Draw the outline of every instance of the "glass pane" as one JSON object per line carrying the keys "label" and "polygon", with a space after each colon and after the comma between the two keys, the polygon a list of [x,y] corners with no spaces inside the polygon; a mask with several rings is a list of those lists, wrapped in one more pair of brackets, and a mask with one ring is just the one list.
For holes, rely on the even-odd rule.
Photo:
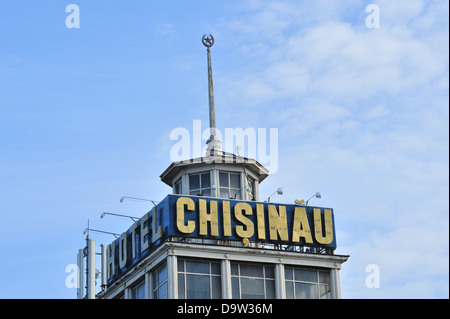
{"label": "glass pane", "polygon": [[318,299],[317,285],[308,284],[304,283],[295,283],[295,291],[296,299]]}
{"label": "glass pane", "polygon": [[186,288],[187,299],[210,299],[210,277],[202,275],[186,275]]}
{"label": "glass pane", "polygon": [[178,194],[182,194],[182,185],[181,180],[180,180],[176,182],[175,187],[175,193]]}
{"label": "glass pane", "polygon": [[236,174],[230,173],[230,187],[233,188],[240,189],[240,174]]}
{"label": "glass pane", "polygon": [[259,277],[263,278],[263,266],[261,265],[255,265],[241,264],[240,267],[240,275],[243,276],[255,277]]}
{"label": "glass pane", "polygon": [[293,280],[293,269],[291,268],[286,267],[285,270],[285,279],[288,280]]}
{"label": "glass pane", "polygon": [[219,186],[224,187],[229,187],[228,177],[228,173],[224,173],[220,172],[219,175]]}
{"label": "glass pane", "polygon": [[221,274],[220,265],[220,264],[215,262],[211,262],[211,272],[212,274],[216,274],[220,275]]}
{"label": "glass pane", "polygon": [[179,274],[178,277],[178,298],[181,299],[185,299],[185,275],[183,274]]}
{"label": "glass pane", "polygon": [[153,283],[153,290],[157,289],[155,288],[159,286],[157,281],[158,281],[157,275],[156,272],[155,272],[152,277],[153,281],[152,279]]}
{"label": "glass pane", "polygon": [[262,279],[248,278],[242,278],[241,276],[241,295],[242,299],[265,299],[264,284],[264,280]]}
{"label": "glass pane", "polygon": [[231,275],[235,275],[235,276],[239,275],[238,270],[238,264],[235,263],[231,263]]}
{"label": "glass pane", "polygon": [[158,295],[157,299],[167,299],[167,282],[163,284],[158,290]]}
{"label": "glass pane", "polygon": [[145,299],[145,283],[141,283],[136,289],[136,299]]}
{"label": "glass pane", "polygon": [[221,277],[219,276],[213,276],[211,277],[212,291],[212,298],[215,299],[220,299],[221,297]]}
{"label": "glass pane", "polygon": [[163,282],[167,280],[167,272],[166,265],[165,265],[159,269],[158,272],[158,279],[157,286],[161,285]]}
{"label": "glass pane", "polygon": [[239,288],[239,277],[233,277],[231,278],[232,288],[232,298],[235,299],[240,299]]}
{"label": "glass pane", "polygon": [[186,272],[191,273],[197,273],[208,274],[210,273],[210,269],[209,262],[190,261],[186,261]]}
{"label": "glass pane", "polygon": [[220,188],[220,198],[224,198],[228,199],[229,197],[229,193],[228,189],[224,188]]}
{"label": "glass pane", "polygon": [[247,184],[250,189],[251,194],[253,194],[253,190],[254,180],[249,178],[247,178]]}
{"label": "glass pane", "polygon": [[327,271],[319,271],[319,283],[324,283],[329,284],[330,282],[330,273]]}
{"label": "glass pane", "polygon": [[331,287],[327,285],[319,285],[320,300],[321,299],[330,299],[331,297]]}
{"label": "glass pane", "polygon": [[180,272],[184,272],[184,260],[180,258],[178,258],[177,263],[177,271]]}
{"label": "glass pane", "polygon": [[189,184],[190,190],[199,189],[200,187],[199,175],[190,175],[189,178]]}
{"label": "glass pane", "polygon": [[293,282],[289,281],[287,281],[286,283],[285,281],[286,291],[286,298],[289,299],[293,299],[294,297],[293,286]]}
{"label": "glass pane", "polygon": [[230,189],[230,197],[232,197],[234,199],[241,199],[241,194],[240,190],[236,190],[232,189],[231,191]]}
{"label": "glass pane", "polygon": [[131,297],[133,299],[145,299],[145,283],[143,282],[139,284],[130,291],[132,292]]}
{"label": "glass pane", "polygon": [[265,277],[268,278],[275,278],[274,275],[274,267],[272,266],[267,266],[263,267],[265,268]]}
{"label": "glass pane", "polygon": [[298,281],[302,281],[318,283],[317,275],[317,271],[313,270],[294,269],[295,276],[295,280]]}
{"label": "glass pane", "polygon": [[209,187],[208,189],[204,189],[202,190],[203,196],[211,196],[211,190]]}
{"label": "glass pane", "polygon": [[266,287],[266,299],[275,299],[275,280],[267,280],[265,281]]}
{"label": "glass pane", "polygon": [[201,188],[209,188],[211,186],[210,179],[210,173],[208,172],[209,173],[205,173],[201,175]]}

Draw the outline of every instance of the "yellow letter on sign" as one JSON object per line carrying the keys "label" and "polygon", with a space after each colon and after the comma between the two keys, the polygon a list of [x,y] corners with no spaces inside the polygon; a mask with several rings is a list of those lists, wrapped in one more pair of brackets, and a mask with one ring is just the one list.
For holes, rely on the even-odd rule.
{"label": "yellow letter on sign", "polygon": [[228,237],[232,235],[231,228],[231,223],[230,206],[230,202],[228,201],[224,201],[222,202],[223,222],[223,235]]}
{"label": "yellow letter on sign", "polygon": [[195,229],[195,222],[193,221],[188,221],[186,225],[184,216],[185,210],[185,205],[187,208],[187,210],[194,211],[195,209],[195,205],[194,201],[190,198],[186,197],[180,197],[177,201],[176,205],[177,215],[176,217],[177,221],[177,227],[179,231],[183,233],[188,234],[192,233]]}
{"label": "yellow letter on sign", "polygon": [[243,213],[246,215],[252,215],[252,208],[248,203],[244,202],[240,202],[235,205],[234,210],[235,215],[236,219],[244,225],[244,226],[240,225],[236,227],[236,234],[242,238],[249,238],[253,236],[254,234],[254,227],[253,222],[242,214]]}
{"label": "yellow letter on sign", "polygon": [[266,239],[265,230],[264,210],[264,208],[263,204],[256,204],[257,222],[257,227],[258,239]]}
{"label": "yellow letter on sign", "polygon": [[275,205],[268,205],[269,225],[269,232],[271,240],[278,240],[278,234],[282,241],[288,241],[288,231],[287,227],[286,208],[287,207],[279,205],[279,215]]}
{"label": "yellow letter on sign", "polygon": [[314,220],[315,238],[318,243],[323,244],[330,244],[333,240],[333,232],[332,217],[331,210],[327,209],[324,210],[325,228],[325,237],[323,236],[322,231],[322,226],[321,209],[314,208]]}
{"label": "yellow letter on sign", "polygon": [[296,207],[295,210],[294,214],[294,218],[292,234],[292,241],[295,242],[299,242],[300,238],[302,237],[304,238],[306,243],[313,243],[313,241],[308,220],[307,217],[306,211],[304,207]]}
{"label": "yellow letter on sign", "polygon": [[208,235],[208,223],[210,223],[211,236],[218,236],[218,216],[217,201],[210,201],[210,211],[208,215],[207,208],[207,202],[203,199],[199,199],[199,224],[200,222],[199,231],[199,235]]}

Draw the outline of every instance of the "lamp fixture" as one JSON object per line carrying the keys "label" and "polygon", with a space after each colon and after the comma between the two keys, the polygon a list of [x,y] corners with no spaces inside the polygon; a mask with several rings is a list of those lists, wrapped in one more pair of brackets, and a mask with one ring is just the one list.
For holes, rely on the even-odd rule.
{"label": "lamp fixture", "polygon": [[103,212],[100,217],[101,218],[102,218],[106,215],[109,215],[121,217],[126,217],[131,218],[134,222],[140,218],[136,217],[135,217],[127,215],[113,213]]}
{"label": "lamp fixture", "polygon": [[276,191],[271,194],[266,201],[266,202],[270,202],[270,198],[276,193],[279,195],[283,195],[283,190],[280,186]]}
{"label": "lamp fixture", "polygon": [[305,205],[308,205],[309,200],[310,200],[315,197],[316,198],[322,199],[321,198],[321,194],[318,192],[317,192],[307,200],[306,201]]}
{"label": "lamp fixture", "polygon": [[295,202],[296,205],[303,205],[303,203],[306,207],[308,205],[309,199],[310,201],[313,197],[321,199],[319,198],[321,198],[321,194],[318,192],[317,192],[307,200],[306,199],[306,203],[304,199],[300,200],[296,199]]}
{"label": "lamp fixture", "polygon": [[87,228],[83,231],[83,235],[84,234],[88,233],[88,237],[89,236],[89,232],[91,231],[100,233],[109,234],[115,236],[115,238],[121,237],[119,236],[121,235],[116,233],[104,231],[90,228],[89,227]]}
{"label": "lamp fixture", "polygon": [[152,202],[155,207],[157,202],[158,204],[158,201],[151,200],[147,199],[139,198],[127,196],[122,196],[120,199],[121,204],[124,200],[129,199],[139,201],[147,201]]}

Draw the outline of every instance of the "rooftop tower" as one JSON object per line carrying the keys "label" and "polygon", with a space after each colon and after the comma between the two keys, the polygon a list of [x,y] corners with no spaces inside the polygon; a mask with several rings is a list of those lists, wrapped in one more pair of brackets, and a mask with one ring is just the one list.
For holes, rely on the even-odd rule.
{"label": "rooftop tower", "polygon": [[202,39],[202,43],[207,49],[208,83],[209,113],[209,122],[210,136],[206,143],[207,147],[205,157],[195,158],[172,163],[160,176],[162,181],[173,188],[173,194],[193,195],[229,199],[238,199],[255,201],[259,200],[259,184],[268,176],[269,172],[266,168],[254,159],[243,157],[235,154],[222,151],[221,142],[218,137],[217,131],[215,110],[211,53],[211,48],[215,42],[214,38],[211,34],[207,35],[205,34]]}

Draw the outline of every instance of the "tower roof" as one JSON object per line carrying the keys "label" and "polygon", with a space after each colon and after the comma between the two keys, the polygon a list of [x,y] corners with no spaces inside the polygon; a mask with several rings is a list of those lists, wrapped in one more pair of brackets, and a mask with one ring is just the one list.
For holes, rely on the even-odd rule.
{"label": "tower roof", "polygon": [[188,168],[202,167],[202,166],[215,164],[230,165],[234,166],[239,165],[243,165],[247,169],[255,173],[256,176],[258,176],[258,183],[262,182],[269,174],[269,172],[264,166],[254,159],[238,156],[237,155],[225,152],[222,152],[222,155],[215,155],[203,157],[199,157],[191,159],[181,161],[173,162],[160,176],[161,180],[167,185],[172,186],[174,177],[182,170]]}

